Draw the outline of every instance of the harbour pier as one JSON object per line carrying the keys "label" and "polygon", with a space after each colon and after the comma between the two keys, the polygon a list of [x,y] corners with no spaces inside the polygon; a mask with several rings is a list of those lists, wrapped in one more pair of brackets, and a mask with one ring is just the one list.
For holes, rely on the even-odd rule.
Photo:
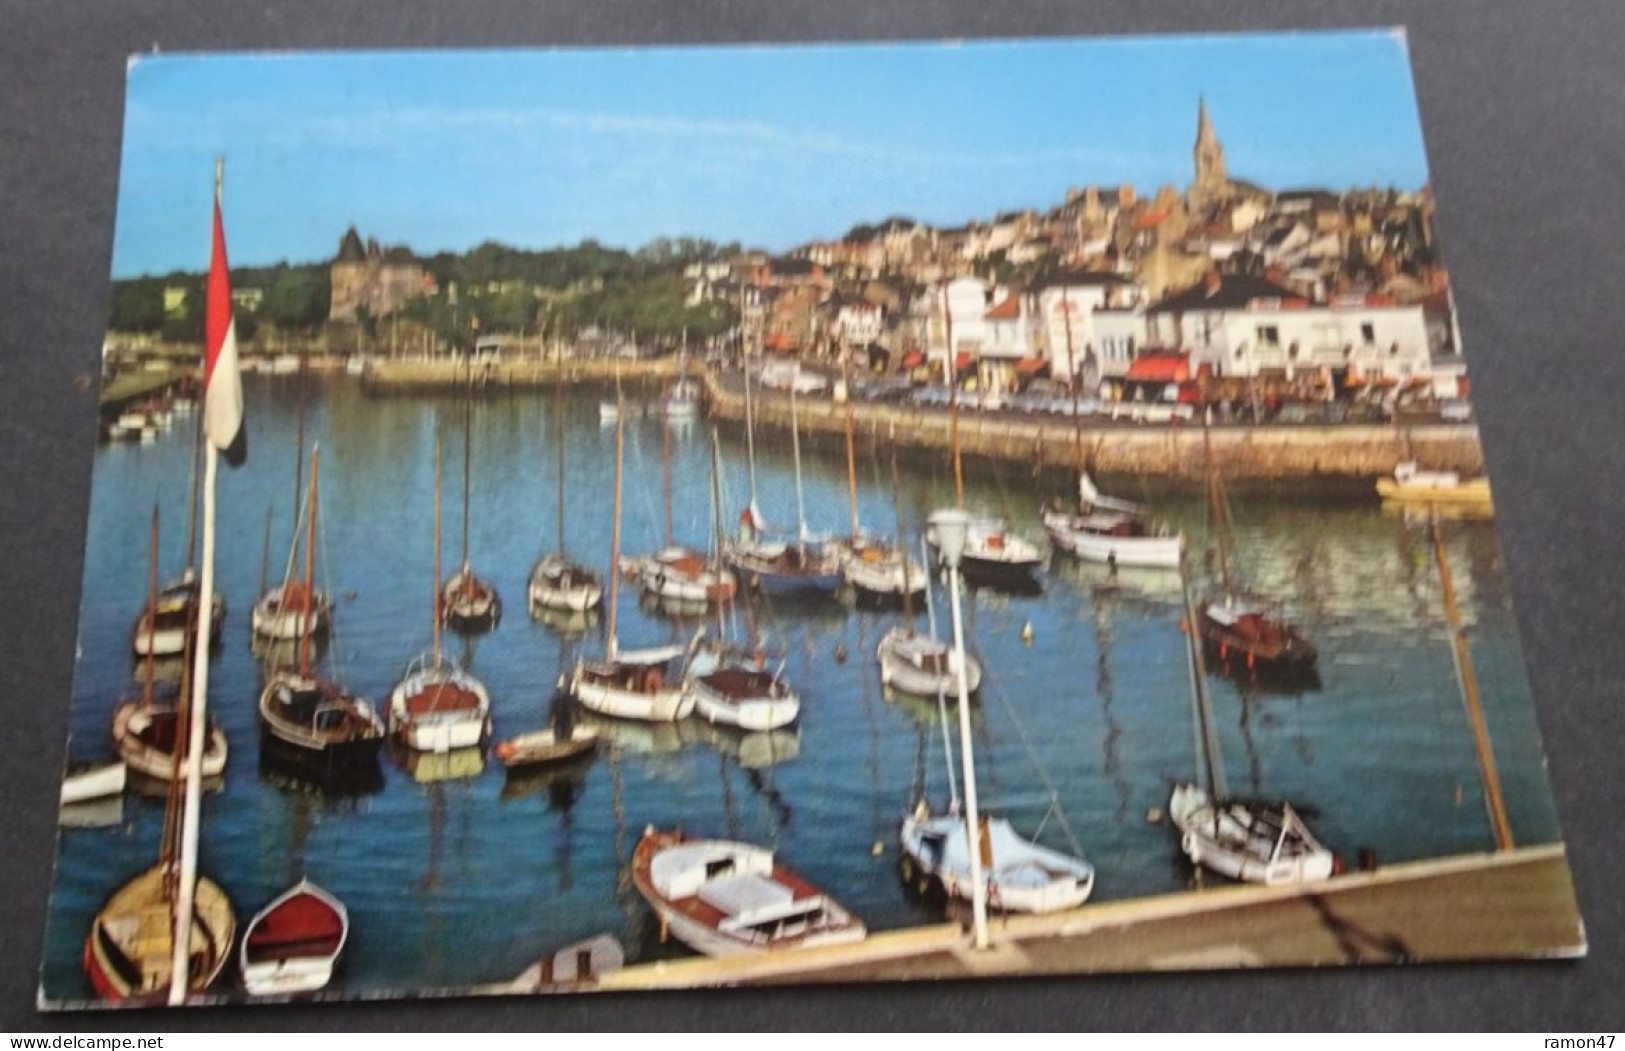
{"label": "harbour pier", "polygon": [[948,923],[873,934],[862,943],[755,957],[697,958],[640,965],[602,975],[596,987],[608,990],[968,978],[972,977],[1285,966],[1444,962],[1541,954],[1556,958],[1583,956],[1586,942],[1562,845],[1552,844],[1492,853],[1411,862],[1311,883],[1272,887],[1236,885],[1092,905],[1050,916],[1001,916],[990,923],[991,948],[976,952],[959,924]]}

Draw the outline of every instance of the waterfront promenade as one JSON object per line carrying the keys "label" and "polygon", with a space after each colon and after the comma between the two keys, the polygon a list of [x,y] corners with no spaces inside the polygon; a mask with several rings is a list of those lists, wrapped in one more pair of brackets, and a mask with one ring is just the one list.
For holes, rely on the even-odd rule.
{"label": "waterfront promenade", "polygon": [[[1217,424],[1205,435],[1200,425],[1187,421],[1149,423],[1097,413],[1078,423],[1058,415],[968,411],[959,413],[958,440],[963,456],[1019,464],[1035,470],[1072,468],[1080,459],[1097,475],[1155,476],[1195,484],[1204,479],[1207,443],[1220,473],[1235,484],[1311,479],[1335,483],[1369,482],[1390,475],[1398,463],[1412,459],[1429,469],[1476,475],[1485,470],[1477,427],[1473,423],[1369,424]],[[678,375],[676,359],[629,360],[605,359],[506,362],[471,366],[465,361],[377,361],[370,364],[363,382],[370,394],[403,394],[464,389],[471,381],[485,391],[544,389],[559,383],[646,386]],[[948,408],[858,401],[851,406],[854,434],[860,448],[895,446],[904,451],[948,453],[954,431]],[[799,432],[813,445],[844,439],[848,407],[821,393],[799,397],[795,408]],[[747,412],[741,378],[691,366],[705,387],[709,417],[742,427]],[[764,432],[788,432],[791,400],[785,391],[757,390],[751,396],[754,425]]]}
{"label": "waterfront promenade", "polygon": [[991,917],[991,948],[975,952],[958,924],[948,923],[872,935],[866,942],[766,957],[695,958],[636,966],[602,976],[598,989],[640,989],[727,985],[944,979],[1013,975],[1286,966],[1439,962],[1524,956],[1533,953],[1554,957],[1582,956],[1586,943],[1562,846],[1544,845],[1505,852],[1413,862],[1294,887],[1232,886],[1099,904],[1051,916]]}

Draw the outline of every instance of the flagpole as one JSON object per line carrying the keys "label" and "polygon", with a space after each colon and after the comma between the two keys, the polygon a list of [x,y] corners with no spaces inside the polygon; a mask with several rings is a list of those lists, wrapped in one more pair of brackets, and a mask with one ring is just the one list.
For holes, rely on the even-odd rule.
{"label": "flagpole", "polygon": [[[197,870],[201,799],[201,770],[207,723],[206,710],[214,585],[216,522],[216,484],[218,452],[213,440],[205,442],[204,509],[196,642],[194,646],[193,693],[189,707],[179,883],[174,912],[171,973],[168,1002],[172,1007],[184,1004],[190,987],[189,959]],[[218,222],[223,177],[223,160],[217,157],[215,175],[215,215]],[[204,397],[206,402],[211,393],[206,387]]]}

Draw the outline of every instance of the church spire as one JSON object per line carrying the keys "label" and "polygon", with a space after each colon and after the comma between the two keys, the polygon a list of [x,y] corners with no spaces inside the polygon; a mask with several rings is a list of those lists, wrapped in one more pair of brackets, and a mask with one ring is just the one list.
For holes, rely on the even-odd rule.
{"label": "church spire", "polygon": [[1214,130],[1205,102],[1205,96],[1199,96],[1198,130],[1194,148],[1195,178],[1188,197],[1193,206],[1200,207],[1224,198],[1228,192],[1229,185],[1223,149]]}

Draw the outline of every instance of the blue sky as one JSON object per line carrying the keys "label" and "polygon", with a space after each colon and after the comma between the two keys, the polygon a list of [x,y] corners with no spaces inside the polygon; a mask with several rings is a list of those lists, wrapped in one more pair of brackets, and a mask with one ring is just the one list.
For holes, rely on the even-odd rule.
{"label": "blue sky", "polygon": [[496,240],[527,249],[572,245],[586,238],[632,249],[658,236],[697,236],[779,251],[897,213],[947,227],[1012,209],[1059,204],[1069,186],[1132,184],[1142,192],[1190,183],[1198,97],[1205,97],[1233,174],[1273,189],[1380,185],[1414,189],[1426,182],[1426,164],[1405,44],[1397,30],[1340,33],[830,46],[569,50],[140,55],[131,59],[113,270],[115,277],[205,268],[214,156],[225,156],[227,241],[234,266],[329,259],[346,227],[425,254]]}

